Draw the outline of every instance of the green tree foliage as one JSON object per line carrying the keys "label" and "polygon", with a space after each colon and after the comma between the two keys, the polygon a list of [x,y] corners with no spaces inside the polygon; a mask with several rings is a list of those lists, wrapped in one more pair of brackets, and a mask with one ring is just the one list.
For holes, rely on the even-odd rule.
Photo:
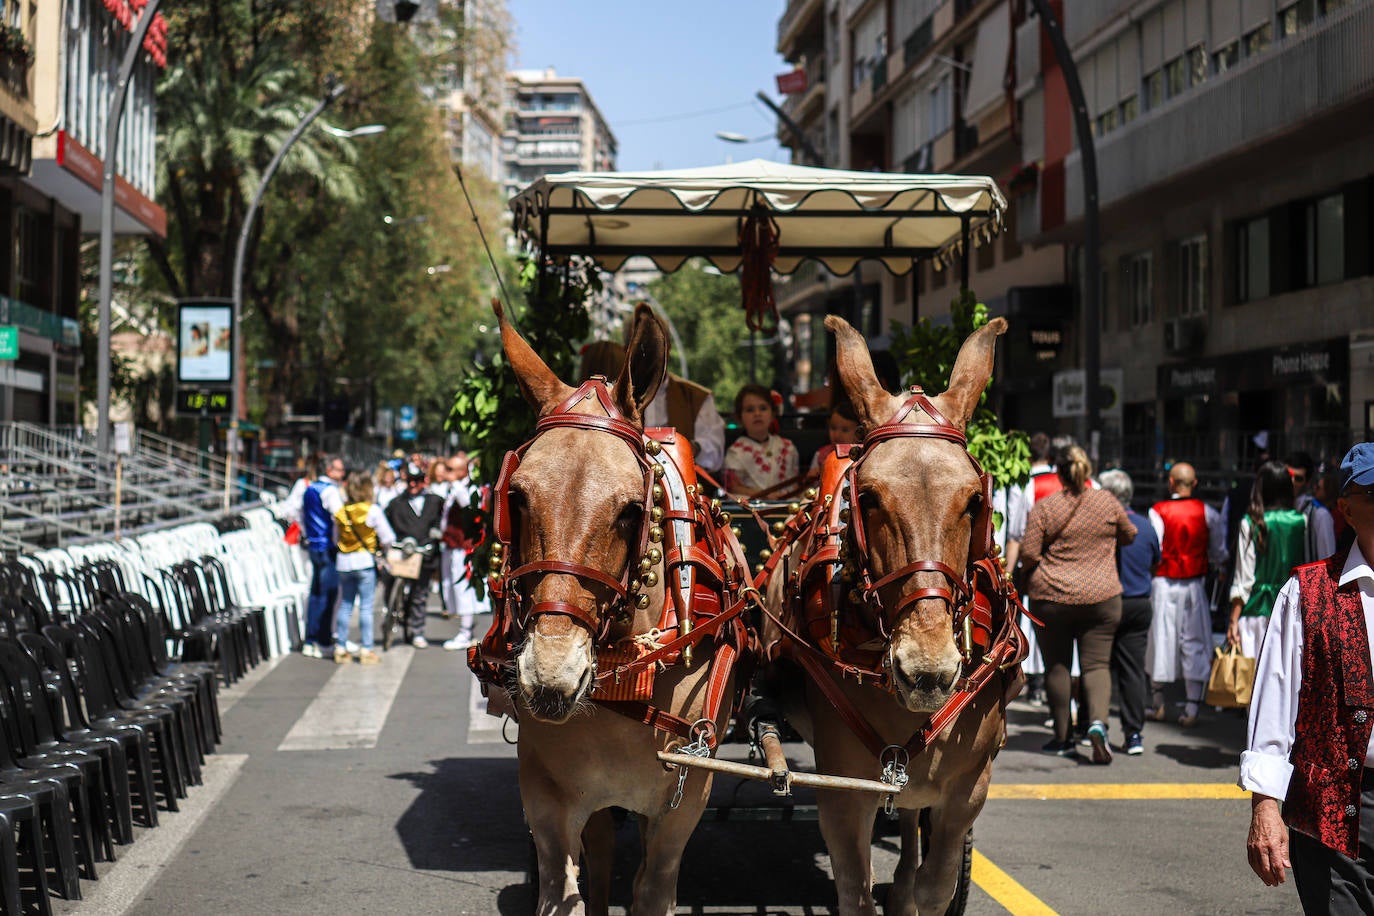
{"label": "green tree foliage", "polygon": [[[960,347],[969,334],[988,323],[989,318],[986,306],[978,301],[970,290],[963,289],[951,303],[952,326],[936,326],[927,318],[922,318],[914,325],[909,327],[896,322],[892,324],[892,352],[901,368],[903,385],[918,385],[928,391],[939,392],[946,388]],[[1030,460],[1027,435],[1022,431],[1002,431],[997,415],[987,405],[986,390],[967,430],[970,451],[999,486],[1020,485],[1029,480]]]}
{"label": "green tree foliage", "polygon": [[[738,278],[707,271],[703,261],[690,261],[676,272],[663,275],[650,284],[650,292],[671,320],[683,343],[689,379],[712,389],[718,408],[728,411],[739,388],[749,381],[749,349],[741,344],[748,341],[750,336],[741,302]],[[766,383],[772,376],[769,350],[759,346],[759,378]],[[669,364],[672,371],[677,371],[677,361],[674,357]]]}

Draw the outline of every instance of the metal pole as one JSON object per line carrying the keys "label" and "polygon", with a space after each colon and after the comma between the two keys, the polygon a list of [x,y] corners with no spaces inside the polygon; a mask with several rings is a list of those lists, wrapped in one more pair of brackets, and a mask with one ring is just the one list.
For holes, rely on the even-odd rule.
{"label": "metal pole", "polygon": [[102,178],[99,271],[97,379],[97,447],[102,454],[110,450],[111,366],[111,321],[115,188],[118,133],[129,83],[140,53],[144,38],[162,0],[148,0],[131,34],[110,101],[107,117]]}
{"label": "metal pole", "polygon": [[821,167],[825,165],[823,158],[797,124],[763,92],[756,92],[756,97],[772,111],[775,115],[794,135],[804,155],[810,160],[810,164],[817,167]]}
{"label": "metal pole", "polygon": [[[268,184],[288,151],[325,108],[346,90],[346,86],[331,79],[327,85],[325,95],[295,128],[275,154],[265,170],[241,225],[234,262],[232,294],[233,304],[232,364],[234,377],[231,394],[230,430],[226,445],[226,481],[231,477],[239,423],[243,408],[241,393],[246,383],[241,368],[243,346],[241,330],[244,262],[252,225]],[[228,510],[228,489],[224,509]]]}
{"label": "metal pole", "polygon": [[1084,191],[1084,300],[1083,304],[1086,436],[1088,444],[1100,430],[1100,333],[1101,327],[1098,182],[1095,148],[1084,95],[1076,66],[1059,22],[1048,0],[1031,0],[1049,38],[1058,64],[1064,76],[1066,87],[1074,114],[1075,134],[1080,150]]}

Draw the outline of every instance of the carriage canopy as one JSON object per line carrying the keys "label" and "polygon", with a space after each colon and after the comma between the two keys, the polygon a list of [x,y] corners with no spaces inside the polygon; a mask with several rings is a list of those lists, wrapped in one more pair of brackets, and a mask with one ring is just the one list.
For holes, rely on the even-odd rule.
{"label": "carriage canopy", "polygon": [[583,254],[612,272],[634,255],[648,256],[663,270],[675,270],[689,257],[705,257],[722,271],[734,272],[744,259],[740,233],[747,219],[764,214],[776,224],[777,252],[770,262],[773,270],[788,274],[807,258],[818,261],[834,274],[847,274],[863,259],[878,259],[897,275],[911,270],[917,258],[943,258],[999,231],[1007,202],[991,177],[859,172],[800,166],[757,159],[741,163],[681,170],[641,172],[570,172],[543,176],[511,199],[515,228],[525,241],[552,258]]}

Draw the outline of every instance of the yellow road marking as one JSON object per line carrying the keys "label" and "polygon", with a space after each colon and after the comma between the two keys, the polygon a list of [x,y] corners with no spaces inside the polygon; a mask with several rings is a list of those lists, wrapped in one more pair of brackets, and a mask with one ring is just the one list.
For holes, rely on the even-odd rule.
{"label": "yellow road marking", "polygon": [[1035,800],[1061,799],[1066,800],[1150,800],[1213,799],[1233,800],[1249,798],[1250,793],[1232,784],[1198,783],[1089,784],[1039,784],[1001,785],[994,783],[989,788],[989,799]]}
{"label": "yellow road marking", "polygon": [[972,853],[971,879],[974,883],[1014,916],[1057,916],[1056,912],[1032,894],[989,860],[975,848]]}

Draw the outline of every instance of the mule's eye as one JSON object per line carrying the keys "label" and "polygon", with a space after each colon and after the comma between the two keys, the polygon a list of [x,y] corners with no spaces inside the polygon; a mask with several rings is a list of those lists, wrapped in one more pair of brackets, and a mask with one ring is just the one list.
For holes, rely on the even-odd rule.
{"label": "mule's eye", "polygon": [[623,508],[617,518],[617,526],[626,531],[634,531],[639,527],[644,515],[644,506],[638,503],[630,503]]}
{"label": "mule's eye", "polygon": [[982,509],[983,501],[981,494],[974,494],[970,499],[966,508],[966,514],[972,519],[976,519]]}
{"label": "mule's eye", "polygon": [[879,500],[877,494],[871,490],[864,490],[859,493],[858,503],[860,510],[865,512],[874,510],[879,507]]}

